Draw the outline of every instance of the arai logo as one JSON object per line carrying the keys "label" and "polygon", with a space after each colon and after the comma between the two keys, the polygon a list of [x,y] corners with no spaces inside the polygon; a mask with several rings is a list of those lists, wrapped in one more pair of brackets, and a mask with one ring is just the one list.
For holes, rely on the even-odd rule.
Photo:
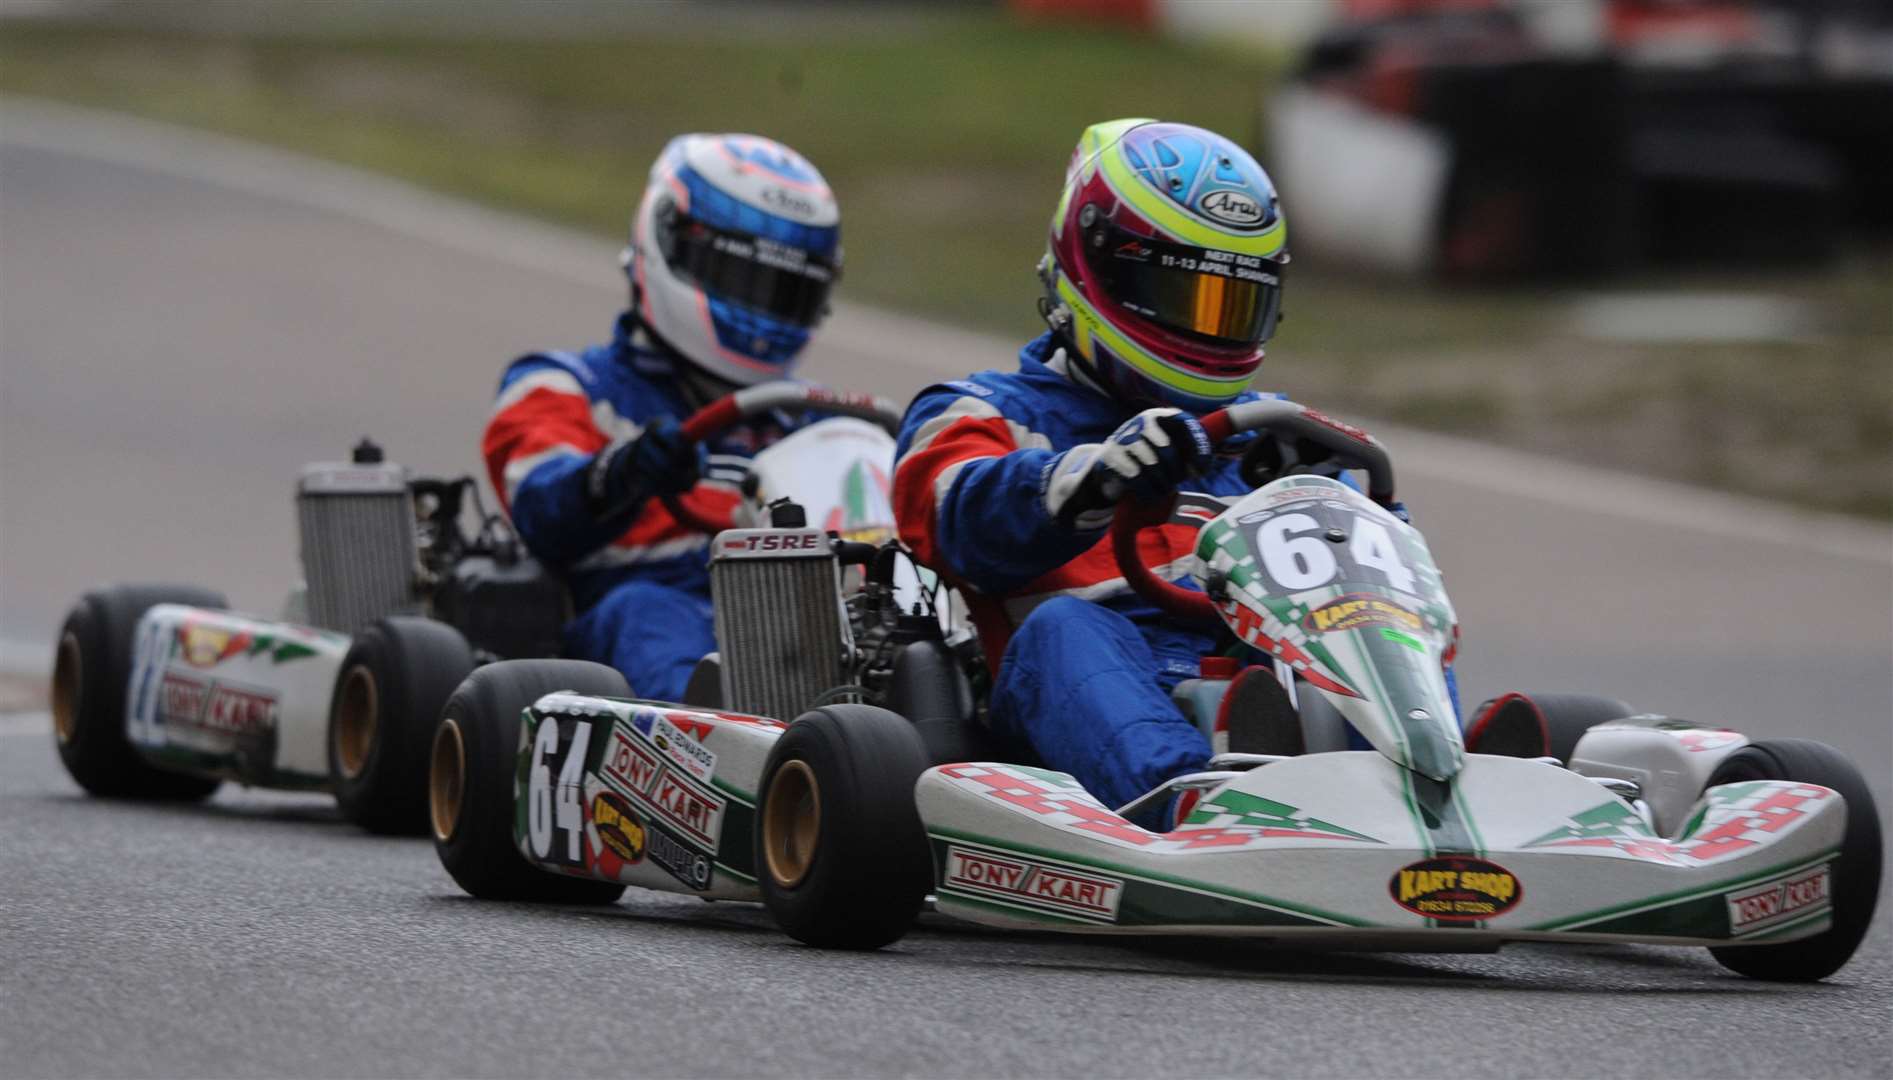
{"label": "arai logo", "polygon": [[1260,223],[1264,217],[1264,209],[1261,203],[1252,197],[1240,191],[1223,189],[1210,192],[1201,200],[1201,209],[1204,214],[1215,220],[1238,226],[1248,226]]}
{"label": "arai logo", "polygon": [[778,211],[800,218],[813,218],[816,214],[816,204],[810,199],[780,187],[768,186],[763,188],[761,196],[763,202]]}

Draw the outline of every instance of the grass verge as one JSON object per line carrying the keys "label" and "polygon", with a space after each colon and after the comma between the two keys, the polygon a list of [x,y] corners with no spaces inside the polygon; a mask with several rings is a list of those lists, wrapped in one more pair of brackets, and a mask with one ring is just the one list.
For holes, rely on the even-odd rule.
{"label": "grass verge", "polygon": [[[197,33],[37,21],[0,23],[0,90],[69,100],[222,131],[335,159],[607,235],[620,235],[649,163],[669,136],[683,130],[753,130],[783,139],[809,155],[832,181],[844,208],[847,296],[1021,337],[1036,333],[1034,266],[1070,145],[1087,123],[1119,115],[1151,115],[1197,123],[1253,143],[1277,64],[1259,57],[1095,30],[1026,25],[992,11],[833,9],[820,18],[875,20],[874,33],[796,33],[685,18],[651,21],[610,40],[503,40],[372,36],[341,30]],[[1321,405],[1670,477],[1878,517],[1893,514],[1893,261],[1884,253],[1812,275],[1741,280],[1668,277],[1639,284],[1656,293],[1708,286],[1791,294],[1816,314],[1815,344],[1702,346],[1596,343],[1569,330],[1569,297],[1551,292],[1450,290],[1359,279],[1298,259],[1285,322],[1264,382]]]}

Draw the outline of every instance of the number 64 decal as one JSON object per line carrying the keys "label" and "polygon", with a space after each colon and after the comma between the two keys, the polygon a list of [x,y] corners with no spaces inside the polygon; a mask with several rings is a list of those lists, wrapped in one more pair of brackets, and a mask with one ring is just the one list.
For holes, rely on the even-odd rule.
{"label": "number 64 decal", "polygon": [[[554,717],[542,718],[534,740],[528,773],[528,838],[532,854],[537,859],[582,866],[581,841],[583,814],[580,790],[593,724],[583,719],[569,719],[571,734],[569,741],[561,740],[561,722]],[[564,843],[555,845],[555,832],[559,834]]]}
{"label": "number 64 decal", "polygon": [[[1341,568],[1335,546],[1321,536],[1322,523],[1306,513],[1290,512],[1264,521],[1256,531],[1258,554],[1269,577],[1287,591],[1299,591],[1320,587],[1334,580]],[[1383,523],[1365,515],[1356,515],[1348,534],[1346,556],[1357,566],[1380,573],[1392,587],[1411,594],[1415,587],[1415,574],[1400,557],[1396,542]]]}

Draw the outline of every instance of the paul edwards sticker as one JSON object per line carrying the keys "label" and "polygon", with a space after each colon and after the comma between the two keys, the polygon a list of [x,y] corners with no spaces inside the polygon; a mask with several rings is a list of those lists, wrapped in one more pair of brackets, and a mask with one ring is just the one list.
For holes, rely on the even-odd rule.
{"label": "paul edwards sticker", "polygon": [[1493,918],[1515,907],[1523,895],[1522,885],[1517,877],[1499,865],[1486,860],[1465,856],[1445,856],[1409,864],[1395,873],[1389,883],[1389,894],[1400,907],[1416,914],[1447,922],[1474,922]]}

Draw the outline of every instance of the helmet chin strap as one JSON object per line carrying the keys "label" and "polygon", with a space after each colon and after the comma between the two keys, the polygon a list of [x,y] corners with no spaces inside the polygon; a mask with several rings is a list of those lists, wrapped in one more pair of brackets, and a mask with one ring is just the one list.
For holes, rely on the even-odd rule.
{"label": "helmet chin strap", "polygon": [[693,410],[697,410],[741,388],[739,385],[720,378],[678,353],[678,357],[682,360],[678,373],[678,384],[686,401]]}
{"label": "helmet chin strap", "polygon": [[721,378],[702,367],[681,350],[674,347],[643,319],[638,307],[636,291],[634,285],[631,306],[627,314],[634,325],[633,340],[641,335],[647,348],[662,354],[670,361],[677,386],[687,405],[694,411],[741,388],[740,385]]}

